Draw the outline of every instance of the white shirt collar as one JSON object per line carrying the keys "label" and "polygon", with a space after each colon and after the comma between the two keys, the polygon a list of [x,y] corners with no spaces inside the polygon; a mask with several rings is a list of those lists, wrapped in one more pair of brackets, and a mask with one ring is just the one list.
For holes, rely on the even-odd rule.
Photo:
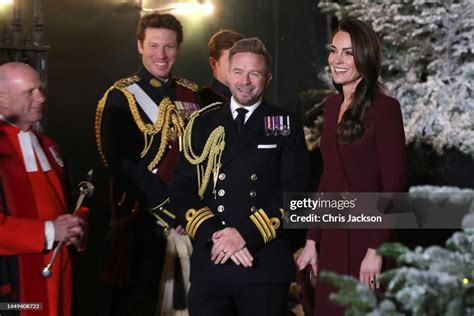
{"label": "white shirt collar", "polygon": [[21,130],[18,134],[18,138],[23,159],[25,166],[27,172],[38,172],[38,167],[36,157],[37,157],[40,163],[42,171],[45,172],[51,170],[51,167],[43,150],[39,143],[38,139],[34,133],[30,131],[25,132]]}
{"label": "white shirt collar", "polygon": [[242,106],[235,100],[233,96],[232,95],[230,102],[230,109],[234,120],[236,118],[238,113],[237,112],[236,110],[239,108],[244,108],[249,111],[246,114],[244,124],[249,119],[252,114],[262,102],[262,98],[260,98],[260,100],[253,104],[249,106]]}

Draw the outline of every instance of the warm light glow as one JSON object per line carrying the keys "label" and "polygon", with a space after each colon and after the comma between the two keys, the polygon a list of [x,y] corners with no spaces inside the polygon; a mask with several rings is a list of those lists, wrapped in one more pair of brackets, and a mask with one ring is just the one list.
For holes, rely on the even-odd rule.
{"label": "warm light glow", "polygon": [[176,3],[172,5],[174,9],[173,8],[172,13],[179,15],[189,15],[198,13],[201,9],[201,4],[200,4],[196,2],[184,2],[182,3]]}
{"label": "warm light glow", "polygon": [[470,282],[469,278],[465,277],[463,279],[463,283],[464,285],[468,285]]}
{"label": "warm light glow", "polygon": [[202,4],[203,13],[206,15],[211,15],[214,11],[214,5],[208,0]]}
{"label": "warm light glow", "polygon": [[171,1],[166,4],[168,5],[157,5],[156,1],[148,0],[149,1],[144,0],[143,11],[146,12],[156,11],[163,12],[169,12],[173,14],[180,15],[196,16],[199,15],[211,15],[214,11],[214,6],[210,0],[204,0],[198,1],[194,0],[188,1]]}
{"label": "warm light glow", "polygon": [[13,0],[0,0],[0,6],[5,5],[12,4],[13,2]]}

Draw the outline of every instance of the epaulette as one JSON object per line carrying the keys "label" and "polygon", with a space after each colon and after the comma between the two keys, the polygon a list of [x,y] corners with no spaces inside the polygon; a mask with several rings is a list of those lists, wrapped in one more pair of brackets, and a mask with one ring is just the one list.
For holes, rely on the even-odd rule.
{"label": "epaulette", "polygon": [[181,78],[175,78],[176,83],[180,85],[193,91],[193,92],[197,92],[199,89],[199,88],[198,84],[194,82],[187,79]]}
{"label": "epaulette", "polygon": [[128,86],[141,80],[141,78],[137,75],[133,75],[133,76],[125,78],[119,80],[114,83],[114,87],[119,88],[119,89],[124,88]]}

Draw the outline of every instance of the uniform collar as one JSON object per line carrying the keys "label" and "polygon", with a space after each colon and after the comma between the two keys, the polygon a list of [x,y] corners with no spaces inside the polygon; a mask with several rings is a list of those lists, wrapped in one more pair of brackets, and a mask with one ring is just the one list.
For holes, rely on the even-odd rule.
{"label": "uniform collar", "polygon": [[213,91],[224,98],[224,99],[229,100],[231,97],[231,93],[229,87],[224,84],[215,78],[213,78],[210,87]]}
{"label": "uniform collar", "polygon": [[249,106],[246,106],[244,107],[238,104],[234,98],[235,97],[231,97],[230,102],[230,108],[232,115],[232,116],[234,120],[237,116],[237,111],[235,111],[239,108],[244,108],[249,111],[246,114],[245,119],[245,123],[249,119],[252,114],[258,107],[262,102],[262,99],[261,99],[255,103]]}
{"label": "uniform collar", "polygon": [[138,72],[138,74],[140,78],[143,82],[149,83],[153,80],[158,80],[161,84],[163,86],[168,87],[172,85],[174,81],[173,77],[172,76],[170,72],[168,79],[164,81],[160,78],[158,78],[153,75],[143,66],[141,66]]}

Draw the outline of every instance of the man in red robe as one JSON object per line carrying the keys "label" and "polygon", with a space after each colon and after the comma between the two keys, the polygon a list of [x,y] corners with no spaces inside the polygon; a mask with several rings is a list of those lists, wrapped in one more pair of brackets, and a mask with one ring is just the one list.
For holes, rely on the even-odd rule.
{"label": "man in red robe", "polygon": [[84,234],[86,210],[82,210],[78,216],[67,214],[68,210],[64,177],[64,164],[57,146],[48,138],[32,129],[32,125],[42,119],[45,99],[41,91],[41,82],[37,72],[28,65],[16,62],[0,65],[0,302],[42,303],[42,311],[30,310],[21,311],[19,315],[70,315],[72,302],[72,267],[68,247],[62,246],[52,267],[53,274],[49,279],[42,278],[41,271],[50,261],[56,243],[63,239],[66,245],[78,245]]}

